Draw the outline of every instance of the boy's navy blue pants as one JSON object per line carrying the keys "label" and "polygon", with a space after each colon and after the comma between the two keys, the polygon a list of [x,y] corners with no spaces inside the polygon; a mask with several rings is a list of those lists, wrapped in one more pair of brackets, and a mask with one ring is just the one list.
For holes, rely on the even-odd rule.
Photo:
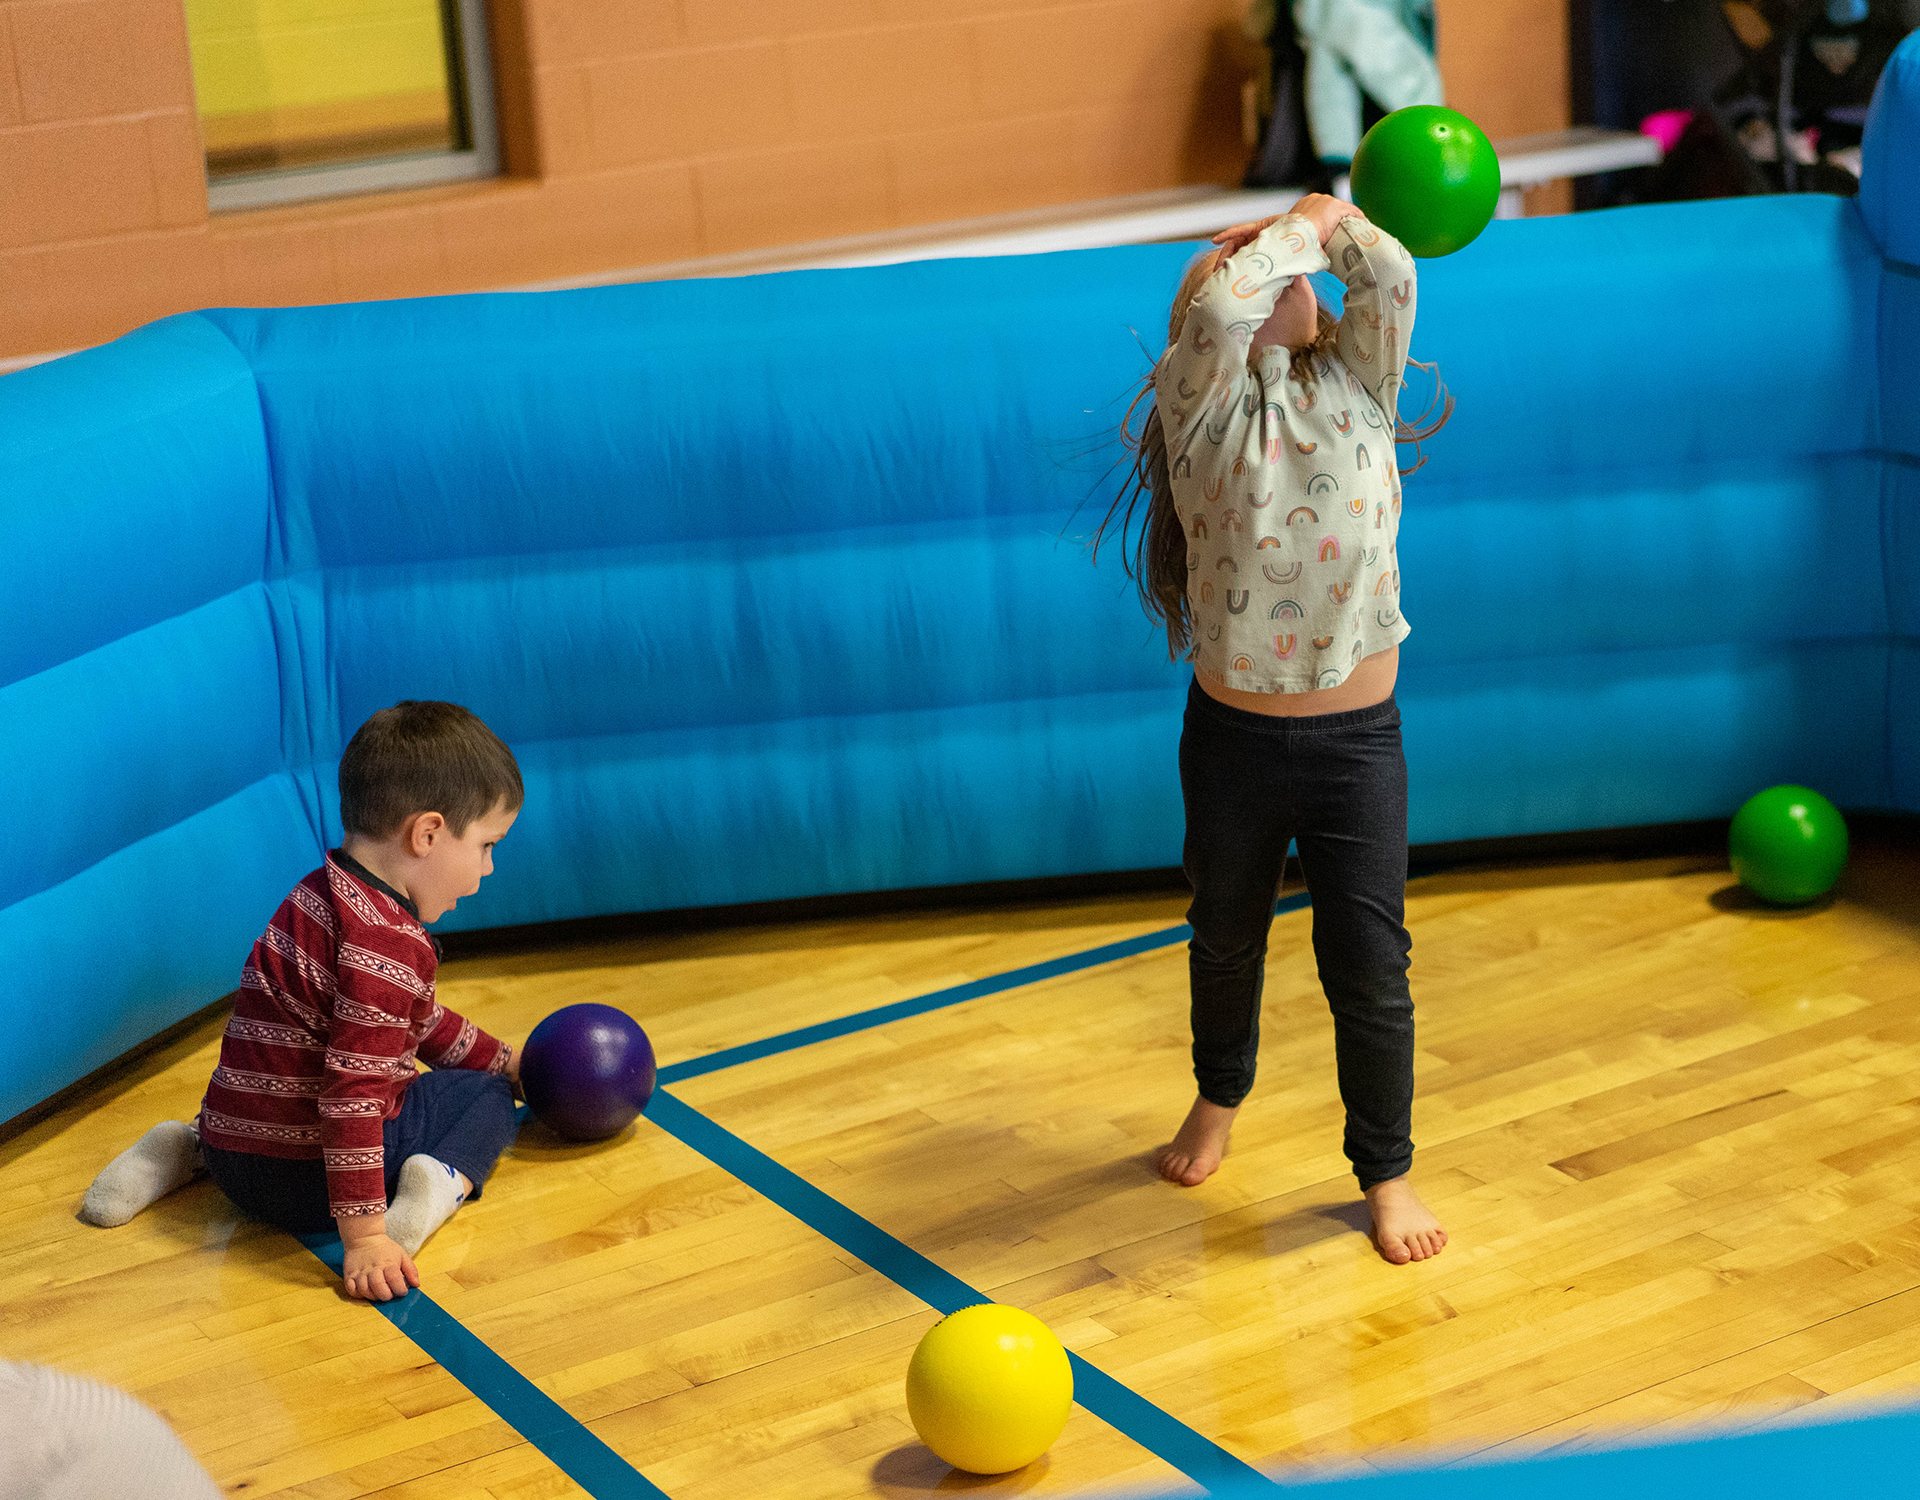
{"label": "boy's navy blue pants", "polygon": [[1194,682],[1186,709],[1179,757],[1186,818],[1184,870],[1195,895],[1188,914],[1194,1070],[1201,1096],[1220,1106],[1237,1107],[1254,1084],[1268,930],[1290,840],[1295,842],[1312,901],[1312,940],[1320,980],[1333,1013],[1338,1084],[1346,1112],[1345,1150],[1363,1189],[1404,1174],[1411,1168],[1414,1020],[1407,976],[1411,943],[1403,922],[1407,856],[1407,773],[1395,699],[1360,710],[1303,717],[1264,716],[1219,703]]}
{"label": "boy's navy blue pants", "polygon": [[[406,1088],[399,1113],[382,1125],[386,1192],[391,1203],[402,1164],[411,1155],[426,1153],[466,1176],[475,1185],[470,1196],[475,1199],[516,1130],[511,1086],[498,1074],[446,1068],[421,1074]],[[293,1160],[203,1146],[202,1153],[214,1182],[246,1214],[295,1233],[316,1233],[336,1228],[329,1206],[324,1163],[319,1160]]]}

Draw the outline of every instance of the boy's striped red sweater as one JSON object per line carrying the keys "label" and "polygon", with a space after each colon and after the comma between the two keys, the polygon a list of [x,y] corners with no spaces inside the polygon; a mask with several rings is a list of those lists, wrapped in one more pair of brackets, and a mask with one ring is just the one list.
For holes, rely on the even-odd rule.
{"label": "boy's striped red sweater", "polygon": [[405,899],[337,850],[288,895],[251,951],[199,1119],[201,1139],[218,1148],[284,1158],[325,1160],[331,1212],[338,1218],[386,1211],[382,1124],[398,1114],[404,1092],[417,1073],[416,1056],[432,1067],[501,1072],[512,1050],[434,1000],[437,948]]}

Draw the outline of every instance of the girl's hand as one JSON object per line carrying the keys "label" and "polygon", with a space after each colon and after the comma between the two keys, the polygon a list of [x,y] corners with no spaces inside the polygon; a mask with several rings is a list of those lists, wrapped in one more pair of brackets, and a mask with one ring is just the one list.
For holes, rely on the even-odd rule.
{"label": "girl's hand", "polygon": [[1277,222],[1286,215],[1274,215],[1260,221],[1238,225],[1220,232],[1212,237],[1212,242],[1223,247],[1223,256],[1230,256],[1249,243],[1268,227]]}
{"label": "girl's hand", "polygon": [[507,1079],[516,1098],[523,1098],[520,1079],[521,1048],[508,1046],[508,1060],[502,1068],[502,1076]]}
{"label": "girl's hand", "polygon": [[1291,212],[1307,219],[1314,225],[1323,248],[1339,220],[1349,217],[1364,217],[1360,210],[1352,204],[1326,194],[1309,194],[1297,201]]}

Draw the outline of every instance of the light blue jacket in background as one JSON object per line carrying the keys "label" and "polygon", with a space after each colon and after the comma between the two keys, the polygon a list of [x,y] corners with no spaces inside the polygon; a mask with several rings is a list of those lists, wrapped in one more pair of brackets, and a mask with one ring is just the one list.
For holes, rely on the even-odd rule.
{"label": "light blue jacket in background", "polygon": [[1306,53],[1306,106],[1315,152],[1322,161],[1344,165],[1352,160],[1361,138],[1362,92],[1388,111],[1411,105],[1443,103],[1442,85],[1433,54],[1432,0],[1293,0],[1298,41]]}

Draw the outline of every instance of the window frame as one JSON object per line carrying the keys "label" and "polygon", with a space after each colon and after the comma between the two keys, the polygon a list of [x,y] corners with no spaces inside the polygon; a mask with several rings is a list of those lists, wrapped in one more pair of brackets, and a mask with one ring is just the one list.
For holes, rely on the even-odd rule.
{"label": "window frame", "polygon": [[209,211],[214,213],[490,178],[500,174],[501,160],[485,0],[441,0],[442,30],[447,33],[449,96],[457,124],[464,124],[465,148],[341,164],[282,168],[207,179]]}

